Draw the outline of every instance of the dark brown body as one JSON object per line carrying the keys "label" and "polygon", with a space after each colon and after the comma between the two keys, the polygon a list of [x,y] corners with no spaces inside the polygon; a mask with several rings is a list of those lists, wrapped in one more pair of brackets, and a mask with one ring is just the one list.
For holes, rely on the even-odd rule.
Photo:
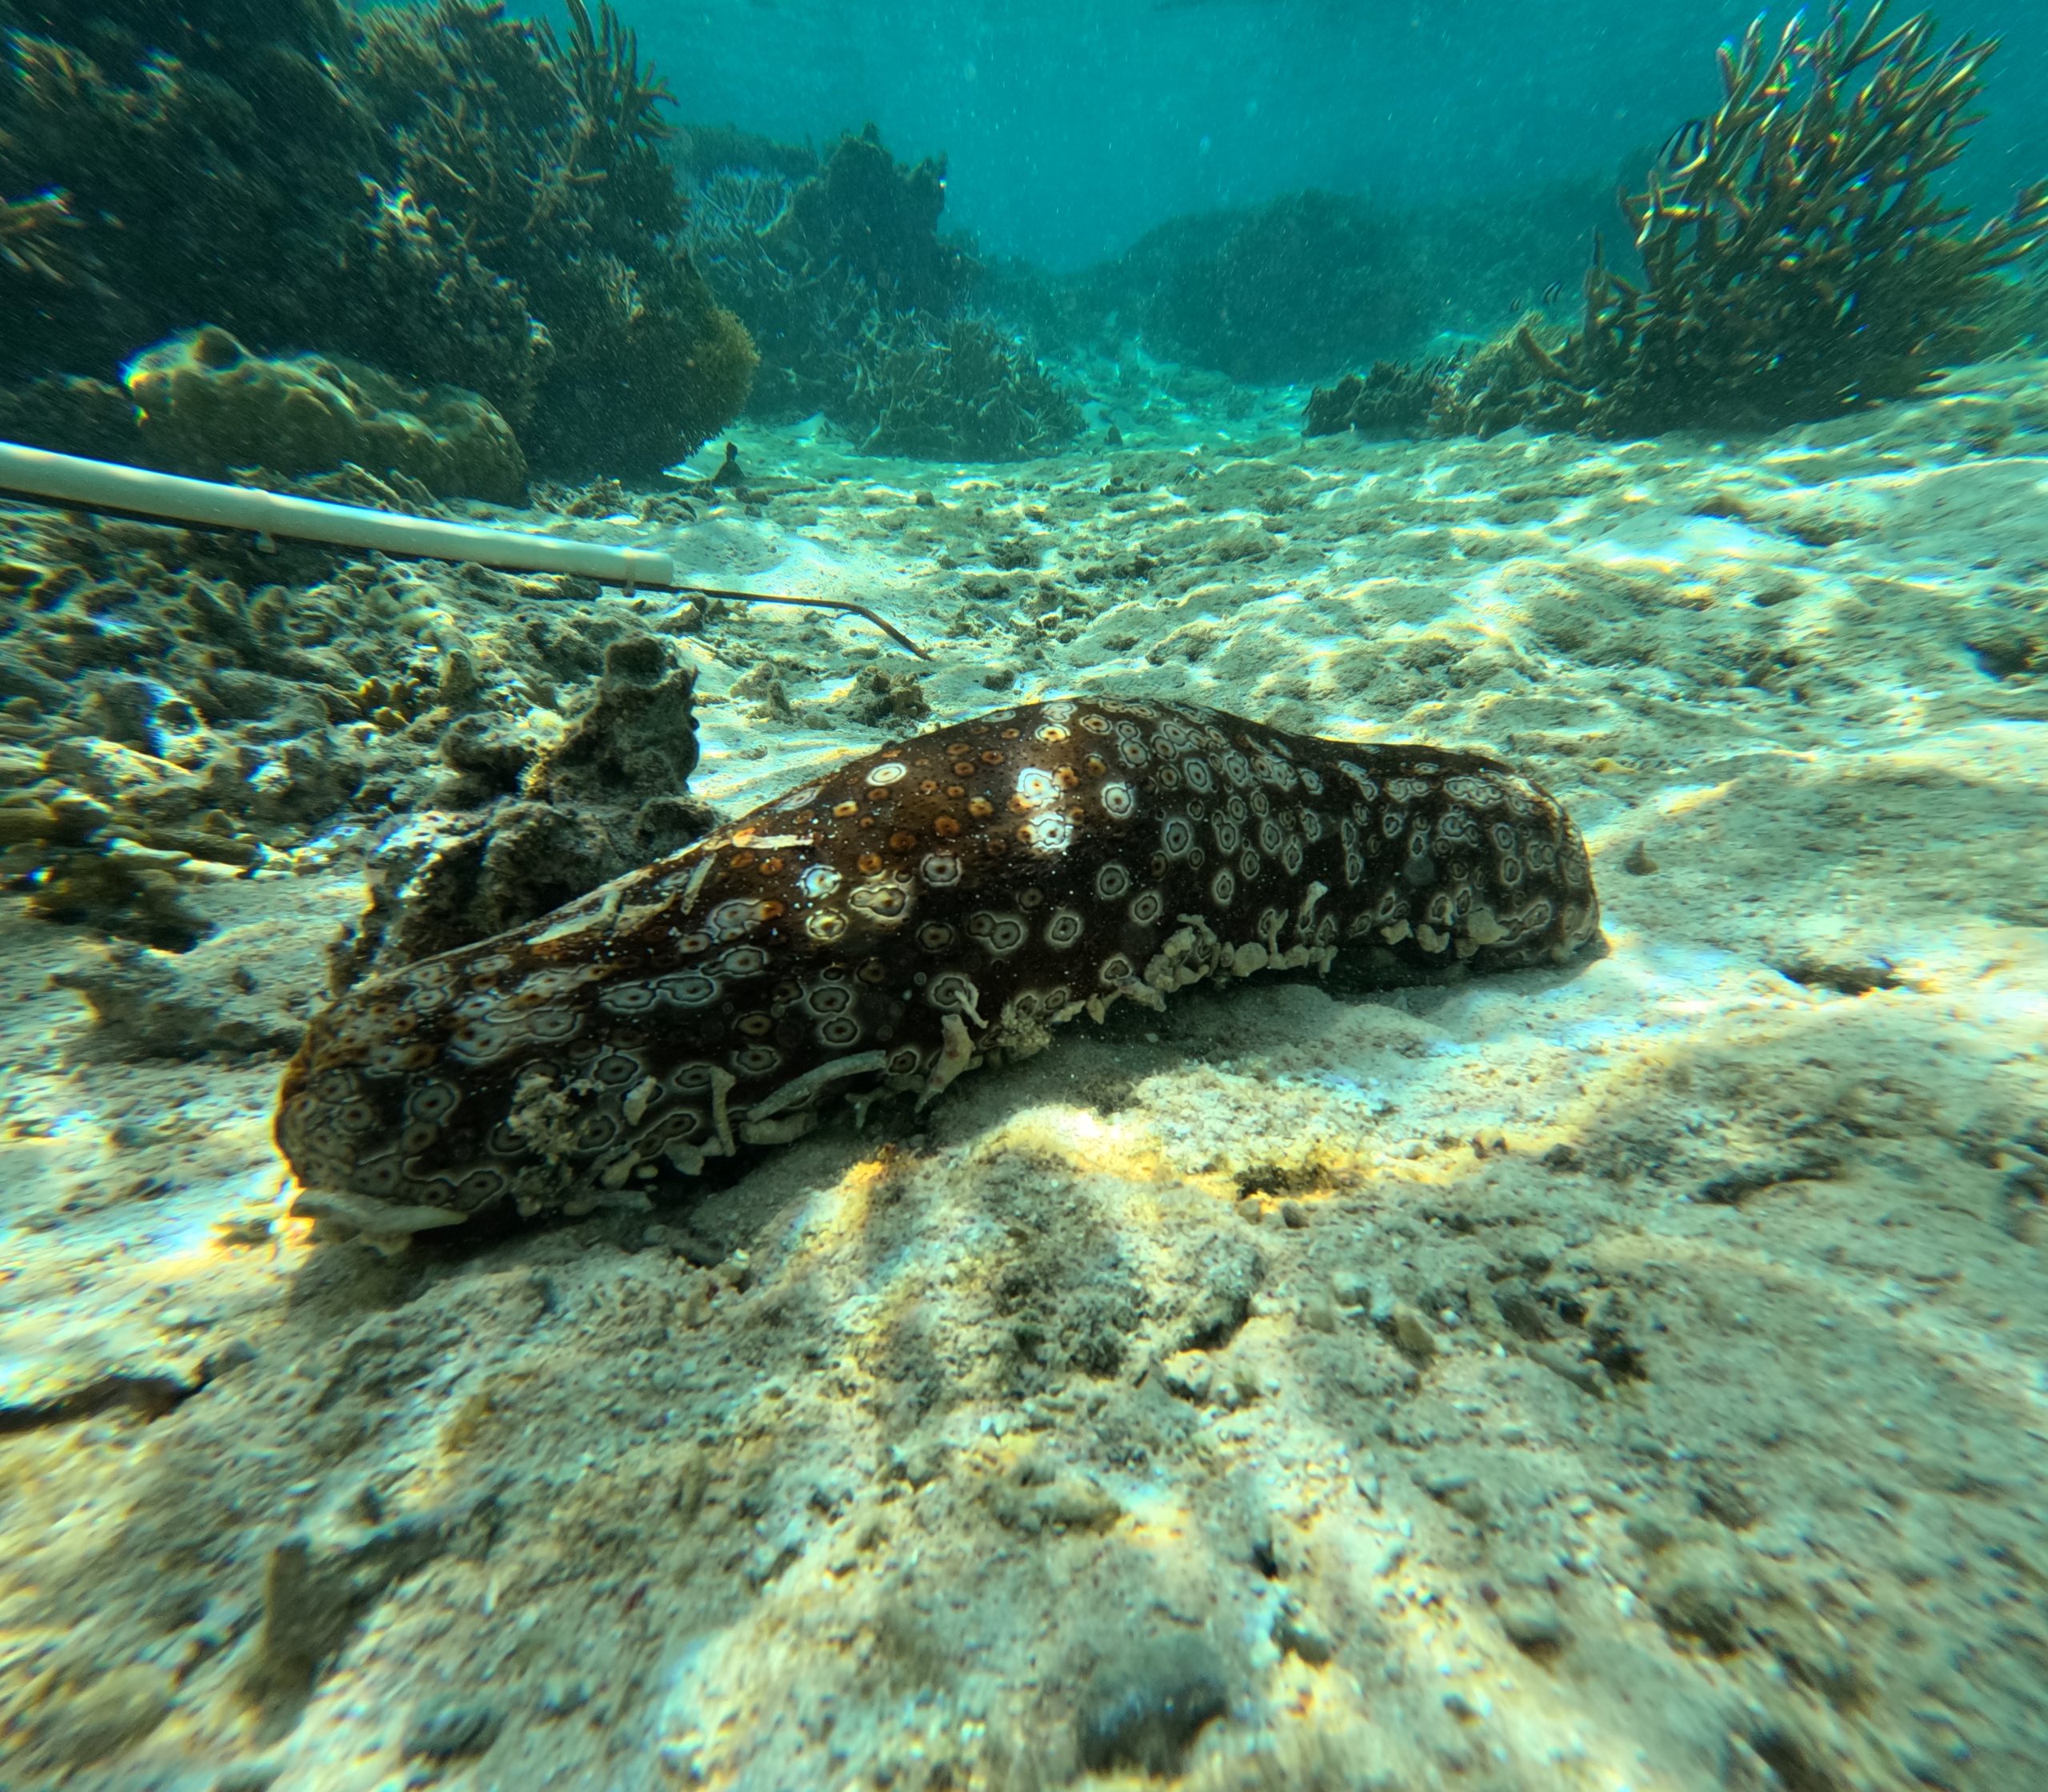
{"label": "dark brown body", "polygon": [[1550,797],[1493,757],[1417,746],[1357,746],[1292,734],[1194,706],[1086,698],[1000,711],[872,753],[530,926],[367,982],[317,1018],[283,1082],[276,1132],[312,1208],[402,1234],[512,1201],[524,1212],[576,1206],[806,1128],[824,1102],[894,1089],[930,1095],[987,1054],[1036,1050],[1057,1022],[1128,997],[1151,1005],[1200,978],[1330,962],[1341,946],[1366,943],[1411,969],[1465,961],[1475,970],[1565,959],[1598,932],[1598,905],[1579,834]]}

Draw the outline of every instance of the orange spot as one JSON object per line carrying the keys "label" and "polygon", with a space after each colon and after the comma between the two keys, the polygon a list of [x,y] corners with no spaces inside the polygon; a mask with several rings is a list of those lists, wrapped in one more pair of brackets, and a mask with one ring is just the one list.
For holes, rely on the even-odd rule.
{"label": "orange spot", "polygon": [[994,806],[987,799],[977,796],[968,803],[969,814],[976,818],[986,818],[994,814]]}
{"label": "orange spot", "polygon": [[952,769],[955,775],[963,777],[971,773],[974,770],[974,762],[967,759],[959,759],[954,763]]}
{"label": "orange spot", "polygon": [[858,812],[858,804],[854,800],[846,800],[834,805],[831,812],[834,817],[842,818],[854,815]]}
{"label": "orange spot", "polygon": [[941,814],[935,818],[933,825],[934,832],[943,837],[956,836],[961,830],[962,825],[958,818],[949,814]]}
{"label": "orange spot", "polygon": [[876,826],[876,818],[872,813],[861,817],[858,825],[862,828],[870,828]]}
{"label": "orange spot", "polygon": [[742,846],[750,845],[758,836],[758,830],[749,827],[738,829],[732,836],[733,844]]}
{"label": "orange spot", "polygon": [[1022,730],[1014,726],[1001,730],[1000,738],[1012,740],[1021,738]]}
{"label": "orange spot", "polygon": [[894,850],[907,851],[917,844],[918,836],[914,833],[906,830],[898,830],[890,836],[888,844]]}
{"label": "orange spot", "polygon": [[983,763],[992,766],[998,765],[1002,762],[1003,754],[997,749],[985,749],[979,756]]}
{"label": "orange spot", "polygon": [[966,797],[966,792],[965,786],[955,784],[948,786],[946,790],[946,794],[949,798],[956,800]]}
{"label": "orange spot", "polygon": [[736,870],[745,870],[754,864],[755,855],[750,851],[742,850],[735,853],[730,862],[731,868]]}
{"label": "orange spot", "polygon": [[871,874],[880,870],[882,862],[878,854],[869,850],[861,854],[857,862],[858,870],[865,874]]}
{"label": "orange spot", "polygon": [[772,921],[781,918],[788,913],[786,905],[770,900],[761,902],[758,906],[758,913],[762,921]]}
{"label": "orange spot", "polygon": [[1100,777],[1105,774],[1107,770],[1106,762],[1098,754],[1090,754],[1083,760],[1083,767],[1090,776]]}
{"label": "orange spot", "polygon": [[784,870],[784,862],[779,856],[770,856],[762,860],[759,867],[763,874],[771,876],[778,874]]}
{"label": "orange spot", "polygon": [[918,787],[919,793],[928,796],[936,793],[939,787],[935,780],[928,778],[920,781]]}
{"label": "orange spot", "polygon": [[1071,789],[1079,782],[1079,775],[1071,766],[1063,765],[1055,768],[1054,777],[1062,788]]}

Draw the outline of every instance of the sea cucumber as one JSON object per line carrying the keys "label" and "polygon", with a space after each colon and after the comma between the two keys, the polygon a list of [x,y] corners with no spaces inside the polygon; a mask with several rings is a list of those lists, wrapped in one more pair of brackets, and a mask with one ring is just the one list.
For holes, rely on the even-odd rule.
{"label": "sea cucumber", "polygon": [[575,1210],[807,1129],[828,1102],[900,1090],[930,1101],[965,1069],[1042,1047],[1054,1025],[1126,998],[1150,1006],[1202,978],[1330,964],[1346,946],[1390,972],[1464,963],[1475,971],[1565,960],[1597,934],[1599,910],[1582,835],[1554,799],[1495,757],[1422,745],[1357,745],[1295,734],[1190,704],[1091,698],[1006,709],[872,751],[526,927],[413,964],[361,985],[315,1018],[282,1085],[275,1133],[302,1186],[300,1209],[399,1236],[511,1203],[523,1214]]}

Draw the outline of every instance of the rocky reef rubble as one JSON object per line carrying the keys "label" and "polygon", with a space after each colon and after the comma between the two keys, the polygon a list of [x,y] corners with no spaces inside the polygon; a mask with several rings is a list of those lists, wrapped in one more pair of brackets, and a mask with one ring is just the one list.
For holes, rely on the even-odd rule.
{"label": "rocky reef rubble", "polygon": [[36,918],[107,940],[109,954],[75,979],[120,1049],[234,1050],[284,1039],[283,1023],[252,1015],[178,1033],[174,958],[193,953],[216,931],[206,892],[221,881],[283,874],[326,862],[346,839],[369,842],[373,903],[363,927],[336,954],[343,976],[513,925],[697,837],[709,815],[686,791],[695,760],[692,670],[639,612],[573,578],[515,578],[476,567],[427,569],[290,545],[270,553],[246,538],[22,506],[0,505],[0,584],[11,601],[0,654],[0,876]]}
{"label": "rocky reef rubble", "polygon": [[585,708],[554,738],[538,738],[530,728],[469,714],[442,735],[439,753],[450,773],[438,794],[442,806],[410,816],[383,838],[369,862],[370,906],[362,920],[337,943],[332,962],[338,990],[368,972],[454,948],[527,922],[627,871],[679,850],[710,826],[710,811],[684,792],[697,761],[692,671],[675,665],[658,636],[634,633],[614,641],[604,654],[603,670]]}

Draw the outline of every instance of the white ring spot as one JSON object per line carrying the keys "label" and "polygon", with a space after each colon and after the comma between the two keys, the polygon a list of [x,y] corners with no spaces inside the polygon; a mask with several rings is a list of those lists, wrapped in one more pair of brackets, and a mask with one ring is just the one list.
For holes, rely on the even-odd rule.
{"label": "white ring spot", "polygon": [[1063,851],[1072,841],[1073,824],[1067,817],[1055,813],[1035,816],[1022,830],[1026,843],[1036,850],[1050,854]]}
{"label": "white ring spot", "polygon": [[1063,908],[1055,911],[1047,922],[1044,931],[1046,943],[1056,949],[1063,949],[1071,946],[1082,938],[1086,928],[1083,917],[1075,910]]}
{"label": "white ring spot", "polygon": [[907,775],[908,766],[899,762],[886,762],[870,768],[866,775],[866,782],[872,786],[887,786],[899,781]]}
{"label": "white ring spot", "polygon": [[1134,813],[1138,805],[1135,793],[1130,786],[1120,781],[1113,781],[1104,785],[1100,793],[1102,803],[1106,813],[1114,818],[1123,819]]}
{"label": "white ring spot", "polygon": [[1060,794],[1060,786],[1052,774],[1040,768],[1026,766],[1018,771],[1016,780],[1016,793],[1020,800],[1029,807],[1038,808],[1057,801]]}

